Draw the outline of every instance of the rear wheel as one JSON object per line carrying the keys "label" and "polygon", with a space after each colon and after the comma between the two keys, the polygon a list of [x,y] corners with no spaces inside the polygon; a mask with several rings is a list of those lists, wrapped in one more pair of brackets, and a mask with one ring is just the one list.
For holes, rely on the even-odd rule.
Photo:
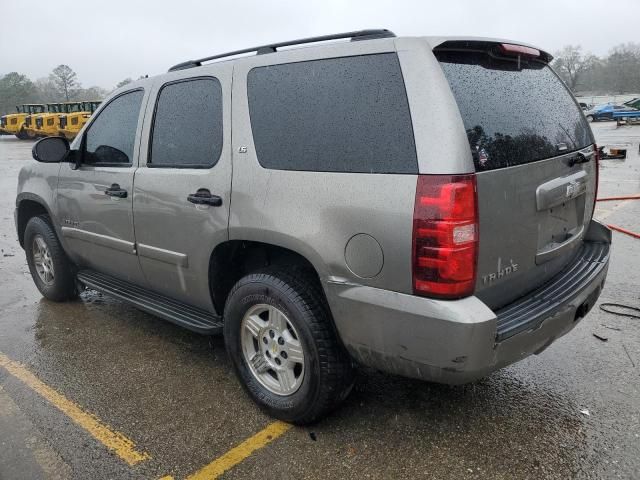
{"label": "rear wheel", "polygon": [[21,129],[15,134],[18,139],[24,140],[29,139],[29,137],[25,129]]}
{"label": "rear wheel", "polygon": [[353,374],[350,357],[339,341],[321,290],[310,273],[299,271],[292,273],[281,269],[247,275],[235,285],[226,302],[224,327],[225,343],[237,374],[251,398],[271,415],[285,421],[301,424],[313,422],[339,404],[348,395],[353,383]]}
{"label": "rear wheel", "polygon": [[58,302],[76,298],[77,294],[73,265],[67,257],[61,246],[55,233],[49,222],[49,217],[45,215],[31,218],[27,224],[24,236],[24,246],[31,275],[38,289],[45,298]]}

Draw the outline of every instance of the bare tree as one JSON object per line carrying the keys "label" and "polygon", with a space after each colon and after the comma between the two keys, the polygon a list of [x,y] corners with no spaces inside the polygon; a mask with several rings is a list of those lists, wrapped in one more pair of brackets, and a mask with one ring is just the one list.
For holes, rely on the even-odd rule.
{"label": "bare tree", "polygon": [[93,86],[85,89],[79,89],[76,95],[76,100],[83,101],[93,101],[102,100],[108,93],[108,91],[101,87],[97,86]]}
{"label": "bare tree", "polygon": [[585,72],[594,67],[598,60],[595,56],[589,53],[583,54],[581,46],[576,46],[568,45],[558,52],[552,64],[554,68],[565,81],[571,90],[575,91],[579,84],[581,78]]}
{"label": "bare tree", "polygon": [[129,77],[128,77],[117,83],[116,88],[116,89],[124,86],[130,83],[132,83],[133,80]]}
{"label": "bare tree", "polygon": [[69,102],[69,96],[74,93],[76,89],[80,87],[76,73],[68,66],[63,64],[55,68],[49,77],[57,89],[64,97]]}
{"label": "bare tree", "polygon": [[606,60],[607,70],[609,77],[607,82],[610,89],[617,93],[634,92],[640,91],[640,44],[629,43],[619,45],[613,48]]}
{"label": "bare tree", "polygon": [[49,76],[48,78],[40,78],[35,81],[36,86],[38,91],[39,100],[46,103],[53,102],[58,102],[63,100],[62,94],[58,90],[56,86]]}

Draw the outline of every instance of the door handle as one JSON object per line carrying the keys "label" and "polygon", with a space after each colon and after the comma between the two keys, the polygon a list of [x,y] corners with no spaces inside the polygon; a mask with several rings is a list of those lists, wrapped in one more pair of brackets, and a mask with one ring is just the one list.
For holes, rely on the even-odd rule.
{"label": "door handle", "polygon": [[104,193],[109,196],[113,197],[122,198],[127,198],[127,191],[123,189],[117,184],[113,183],[108,189],[106,189]]}
{"label": "door handle", "polygon": [[595,151],[594,151],[586,153],[578,152],[575,156],[570,159],[568,164],[570,168],[577,164],[582,163],[588,163],[595,154]]}
{"label": "door handle", "polygon": [[222,198],[216,195],[212,195],[208,189],[200,188],[196,193],[188,195],[187,200],[192,203],[198,205],[207,205],[217,207],[222,205]]}

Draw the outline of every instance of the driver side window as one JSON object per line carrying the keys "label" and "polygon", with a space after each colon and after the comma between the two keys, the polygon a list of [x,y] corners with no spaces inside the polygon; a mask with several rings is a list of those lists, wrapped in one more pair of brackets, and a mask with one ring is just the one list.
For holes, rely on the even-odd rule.
{"label": "driver side window", "polygon": [[141,89],[118,96],[107,105],[87,130],[84,157],[84,163],[117,166],[132,165],[134,145],[140,110],[144,93]]}

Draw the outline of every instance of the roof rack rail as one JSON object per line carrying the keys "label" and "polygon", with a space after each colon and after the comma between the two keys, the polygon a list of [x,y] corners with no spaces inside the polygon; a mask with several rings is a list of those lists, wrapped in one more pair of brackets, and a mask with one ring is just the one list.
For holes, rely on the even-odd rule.
{"label": "roof rack rail", "polygon": [[170,68],[169,72],[201,66],[203,62],[205,62],[221,58],[254,52],[259,55],[263,54],[274,53],[281,47],[305,44],[333,40],[350,38],[353,41],[387,38],[396,36],[392,31],[385,29],[369,29],[364,30],[335,34],[313,37],[271,44],[229,52],[193,60],[186,61],[175,65]]}

